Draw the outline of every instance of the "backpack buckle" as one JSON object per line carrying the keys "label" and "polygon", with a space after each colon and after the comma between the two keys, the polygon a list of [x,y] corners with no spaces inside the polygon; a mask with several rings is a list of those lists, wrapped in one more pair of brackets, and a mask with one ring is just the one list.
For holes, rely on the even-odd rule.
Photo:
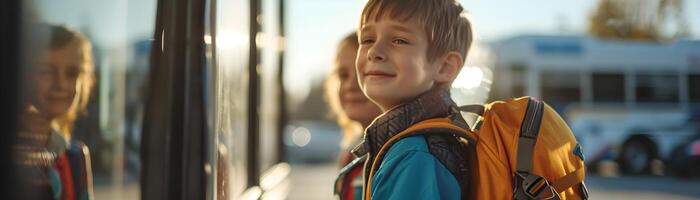
{"label": "backpack buckle", "polygon": [[536,199],[547,200],[559,200],[560,197],[554,188],[546,178],[526,172],[516,171],[514,178],[514,192],[513,192],[515,200],[532,200]]}

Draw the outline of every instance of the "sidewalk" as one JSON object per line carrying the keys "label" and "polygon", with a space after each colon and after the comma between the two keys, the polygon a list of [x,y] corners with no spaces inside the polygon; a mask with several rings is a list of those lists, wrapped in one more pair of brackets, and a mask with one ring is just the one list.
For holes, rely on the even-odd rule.
{"label": "sidewalk", "polygon": [[322,164],[291,164],[291,173],[290,177],[291,181],[291,185],[288,200],[326,200],[333,199],[333,183],[336,177],[335,176],[338,171],[338,169],[335,163],[326,163]]}

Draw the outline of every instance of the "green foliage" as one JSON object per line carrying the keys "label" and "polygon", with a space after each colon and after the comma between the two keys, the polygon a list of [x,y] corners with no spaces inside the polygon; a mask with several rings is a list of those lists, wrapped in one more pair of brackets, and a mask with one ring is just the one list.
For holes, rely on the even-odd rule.
{"label": "green foliage", "polygon": [[609,39],[618,39],[644,41],[666,41],[688,37],[690,28],[686,19],[683,13],[683,0],[600,0],[599,4],[592,14],[589,26],[589,33],[597,37]]}

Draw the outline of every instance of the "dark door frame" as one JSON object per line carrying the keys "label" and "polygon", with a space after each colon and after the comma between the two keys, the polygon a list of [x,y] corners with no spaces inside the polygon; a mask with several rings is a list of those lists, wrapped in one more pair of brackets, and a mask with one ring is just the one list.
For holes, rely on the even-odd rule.
{"label": "dark door frame", "polygon": [[16,0],[9,0],[7,1],[0,1],[0,26],[3,29],[0,33],[0,59],[2,63],[2,67],[0,67],[0,91],[2,91],[4,96],[0,102],[1,111],[0,126],[5,131],[0,140],[0,177],[2,177],[0,181],[0,192],[4,198],[11,199],[18,199],[21,191],[30,191],[22,188],[18,185],[19,179],[13,153],[16,140],[17,116],[20,94],[20,81],[21,73],[20,69],[21,64],[20,43],[23,39],[20,34],[22,29],[22,1]]}
{"label": "dark door frame", "polygon": [[141,152],[143,167],[141,178],[141,199],[202,199],[206,198],[207,176],[204,167],[207,162],[207,133],[204,94],[205,55],[204,33],[206,0],[159,0],[157,6],[156,27],[154,33],[154,41],[151,48],[149,89],[144,116],[144,122]]}

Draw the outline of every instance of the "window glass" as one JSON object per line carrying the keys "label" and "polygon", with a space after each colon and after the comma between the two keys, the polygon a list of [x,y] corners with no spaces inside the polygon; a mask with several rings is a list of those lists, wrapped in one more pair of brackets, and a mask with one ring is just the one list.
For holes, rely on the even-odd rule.
{"label": "window glass", "polygon": [[679,98],[678,76],[670,74],[638,74],[636,77],[636,85],[635,89],[637,102],[677,102]]}
{"label": "window glass", "polygon": [[141,165],[139,152],[146,87],[149,75],[149,56],[156,14],[156,0],[134,1],[80,1],[76,0],[62,1],[37,0],[24,2],[33,19],[24,20],[27,32],[23,45],[29,61],[24,69],[22,103],[19,134],[23,139],[18,145],[19,161],[30,175],[33,194],[40,198],[49,196],[82,199],[138,199]]}
{"label": "window glass", "polygon": [[217,28],[214,40],[216,48],[216,65],[213,70],[214,106],[213,106],[215,130],[220,144],[218,149],[221,154],[218,161],[218,178],[224,180],[217,182],[218,196],[235,197],[241,194],[247,187],[248,170],[247,166],[248,130],[248,84],[249,18],[249,2],[244,0],[218,0],[216,24]]}
{"label": "window glass", "polygon": [[614,73],[606,74],[600,73],[596,73],[592,75],[593,87],[593,102],[625,102],[625,83],[624,74],[612,74]]}
{"label": "window glass", "polygon": [[700,75],[698,74],[690,74],[692,75],[688,75],[688,84],[689,100],[692,102],[700,102]]}
{"label": "window glass", "polygon": [[568,72],[569,73],[557,72],[552,72],[546,71],[542,73],[540,78],[542,90],[542,98],[546,101],[554,104],[559,103],[567,103],[576,102],[580,101],[581,96],[580,79],[580,74]]}
{"label": "window glass", "polygon": [[262,24],[262,31],[258,37],[257,44],[261,54],[260,63],[260,100],[259,112],[260,148],[260,171],[264,172],[269,169],[277,162],[278,156],[278,143],[280,138],[278,121],[279,119],[280,100],[281,100],[278,81],[279,67],[279,56],[282,49],[279,26],[279,1],[275,0],[261,0],[263,17]]}

